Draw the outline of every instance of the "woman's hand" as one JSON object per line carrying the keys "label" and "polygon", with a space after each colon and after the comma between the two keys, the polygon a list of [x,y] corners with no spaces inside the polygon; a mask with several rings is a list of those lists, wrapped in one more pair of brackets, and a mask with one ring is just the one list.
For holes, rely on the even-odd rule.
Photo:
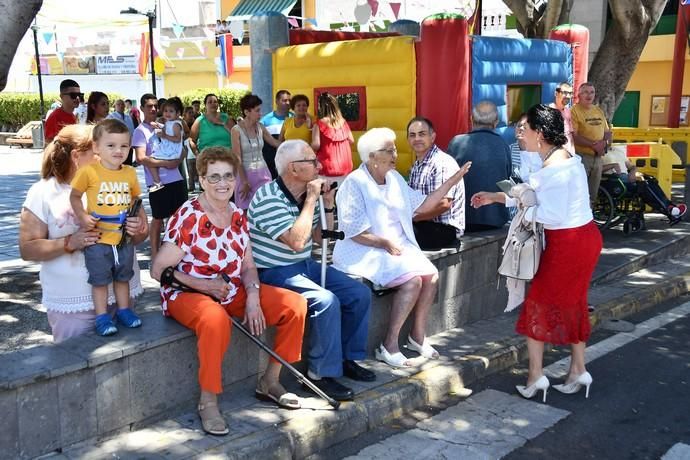
{"label": "woman's hand", "polygon": [[86,247],[91,246],[97,243],[100,236],[100,232],[94,228],[88,229],[80,228],[79,230],[71,235],[67,246],[69,249],[74,251],[78,250],[82,250]]}
{"label": "woman's hand", "polygon": [[400,255],[402,251],[401,251],[400,247],[395,244],[390,240],[386,239],[384,239],[382,243],[382,248],[386,250],[389,254],[396,256]]}
{"label": "woman's hand", "polygon": [[228,283],[219,276],[215,278],[207,280],[207,286],[204,292],[217,300],[222,300],[226,298],[229,292],[229,287]]}
{"label": "woman's hand", "polygon": [[250,184],[248,182],[244,182],[239,191],[239,194],[242,199],[246,199],[249,195],[251,188]]}
{"label": "woman's hand", "polygon": [[254,335],[261,335],[266,328],[265,316],[264,317],[260,304],[258,291],[253,290],[247,294],[247,298],[245,306],[245,313],[242,324]]}
{"label": "woman's hand", "polygon": [[479,208],[485,205],[493,204],[498,201],[496,196],[497,194],[493,192],[486,192],[482,191],[475,194],[471,197],[471,205],[475,208]]}

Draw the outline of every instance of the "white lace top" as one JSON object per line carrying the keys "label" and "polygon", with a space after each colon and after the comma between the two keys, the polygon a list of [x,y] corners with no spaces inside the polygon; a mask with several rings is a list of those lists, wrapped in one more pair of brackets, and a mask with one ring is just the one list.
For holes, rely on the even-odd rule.
{"label": "white lace top", "polygon": [[[77,251],[41,263],[40,278],[42,289],[42,303],[47,310],[65,313],[83,312],[93,309],[91,287],[87,282],[88,276],[82,251]],[[57,239],[78,231],[78,224],[69,202],[71,188],[69,184],[60,184],[54,177],[36,182],[28,192],[23,206],[48,226],[48,239]],[[130,282],[130,296],[134,297],[143,293],[136,256],[134,262],[135,275]],[[115,302],[112,292],[109,288],[109,303]]]}

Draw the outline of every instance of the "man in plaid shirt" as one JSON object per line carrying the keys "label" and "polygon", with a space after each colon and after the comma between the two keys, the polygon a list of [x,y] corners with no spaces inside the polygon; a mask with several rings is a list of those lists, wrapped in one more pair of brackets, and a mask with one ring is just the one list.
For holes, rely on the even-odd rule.
{"label": "man in plaid shirt", "polygon": [[[455,159],[438,148],[434,143],[436,135],[431,121],[423,117],[415,117],[407,125],[407,139],[416,157],[409,176],[409,185],[414,189],[419,190],[425,194],[430,194],[460,169]],[[418,243],[423,250],[437,250],[441,248],[455,246],[464,232],[465,222],[465,200],[464,183],[462,179],[432,211],[414,216],[413,221],[414,232]]]}

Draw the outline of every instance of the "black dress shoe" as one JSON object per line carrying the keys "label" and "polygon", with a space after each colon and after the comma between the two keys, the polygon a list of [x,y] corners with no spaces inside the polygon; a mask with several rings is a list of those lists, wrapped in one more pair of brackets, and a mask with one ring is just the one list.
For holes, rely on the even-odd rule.
{"label": "black dress shoe", "polygon": [[366,369],[359,365],[353,360],[344,360],[343,363],[343,374],[344,376],[357,381],[371,382],[376,380],[376,376],[373,372]]}
{"label": "black dress shoe", "polygon": [[[312,380],[312,383],[329,396],[334,399],[340,401],[345,401],[352,400],[354,396],[353,390],[337,382],[334,378],[327,377],[323,377],[319,380]],[[313,390],[303,383],[302,384],[304,389],[313,392]]]}

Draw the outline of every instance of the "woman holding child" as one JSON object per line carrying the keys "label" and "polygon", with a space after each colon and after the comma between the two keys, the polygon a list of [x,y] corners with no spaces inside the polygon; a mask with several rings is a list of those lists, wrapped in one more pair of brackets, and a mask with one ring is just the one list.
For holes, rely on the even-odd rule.
{"label": "woman holding child", "polygon": [[[80,228],[78,221],[70,206],[71,182],[79,168],[92,163],[95,158],[91,137],[93,127],[88,125],[69,125],[60,130],[56,137],[45,149],[41,172],[41,180],[32,186],[28,193],[21,212],[19,235],[19,246],[21,257],[25,260],[41,262],[40,280],[42,289],[42,305],[46,308],[48,319],[55,342],[61,342],[71,337],[93,330],[95,318],[94,304],[82,249],[97,244],[99,231]],[[148,233],[148,225],[143,208],[138,216],[128,218],[125,227],[134,244],[144,241]],[[138,264],[133,263],[134,275],[129,282],[129,296],[134,297],[142,293]],[[115,300],[111,293],[108,298],[109,304]]]}
{"label": "woman holding child", "polygon": [[334,266],[344,272],[358,275],[386,288],[396,288],[389,325],[384,341],[376,350],[376,358],[394,367],[407,367],[413,364],[400,352],[398,335],[407,317],[414,311],[414,320],[407,346],[426,358],[437,359],[439,355],[426,339],[425,334],[427,318],[437,289],[438,271],[422,252],[416,241],[412,225],[413,216],[433,208],[466,173],[470,167],[469,163],[462,166],[459,171],[428,196],[409,187],[402,176],[395,170],[397,157],[395,132],[387,128],[374,128],[362,135],[357,146],[362,162],[361,166],[346,177],[339,189],[336,198],[339,227],[345,234],[345,239],[336,243],[333,255]]}
{"label": "woman holding child", "polygon": [[517,386],[518,391],[524,398],[531,398],[541,390],[545,401],[550,382],[543,372],[543,358],[544,342],[571,347],[570,369],[564,383],[553,387],[557,390],[570,395],[585,387],[587,397],[592,378],[585,368],[585,350],[590,331],[587,298],[588,287],[602,247],[602,237],[594,222],[589,204],[587,178],[579,156],[570,154],[564,147],[567,143],[560,111],[540,104],[529,109],[524,127],[523,141],[527,151],[538,153],[543,163],[543,168],[530,174],[528,188],[523,184],[514,187],[509,196],[501,192],[479,192],[471,198],[471,206],[478,207],[494,203],[504,203],[508,206],[530,207],[525,218],[531,222],[532,218],[544,225],[546,242],[539,266],[522,307],[516,326],[517,332],[527,336],[529,370],[526,385]]}
{"label": "woman holding child", "polygon": [[[152,276],[161,281],[162,306],[164,313],[194,331],[198,339],[200,397],[198,409],[204,431],[211,434],[224,435],[230,431],[218,408],[217,395],[222,392],[221,369],[223,357],[230,341],[231,323],[229,316],[242,317],[245,325],[252,334],[259,335],[269,326],[276,325],[275,351],[289,363],[301,360],[302,341],[306,311],[306,300],[300,295],[288,290],[260,284],[250,245],[246,218],[243,211],[230,201],[241,166],[237,157],[226,148],[213,147],[205,149],[197,159],[197,167],[204,192],[183,204],[169,220],[163,244],[151,268]],[[256,389],[256,397],[273,400],[281,407],[292,409],[300,408],[300,399],[285,390],[279,382],[280,364],[271,359]],[[186,285],[190,290],[177,289],[172,281]]]}

